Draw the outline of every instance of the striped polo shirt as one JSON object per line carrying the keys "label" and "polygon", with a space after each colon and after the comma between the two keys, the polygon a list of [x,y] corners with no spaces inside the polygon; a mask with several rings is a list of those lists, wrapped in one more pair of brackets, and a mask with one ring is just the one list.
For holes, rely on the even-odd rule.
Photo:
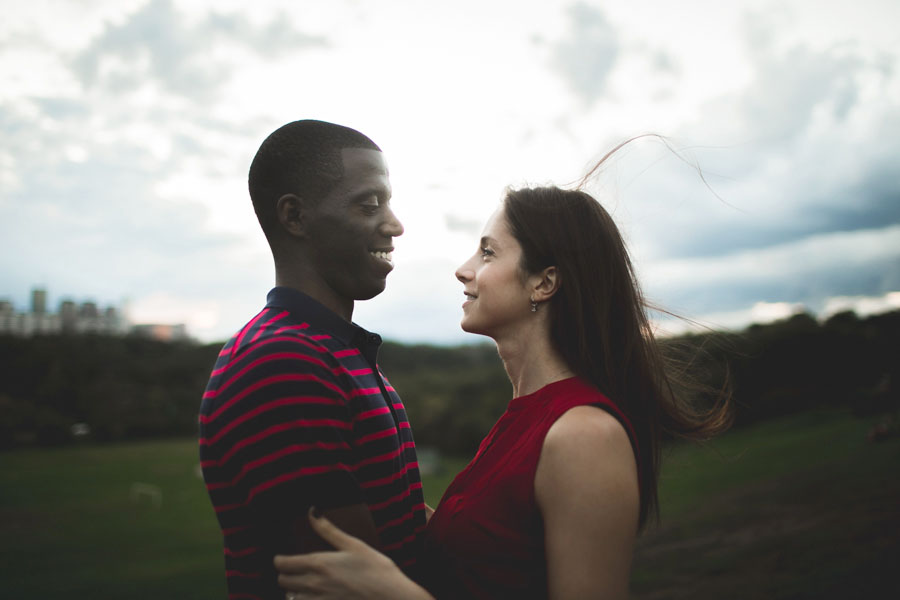
{"label": "striped polo shirt", "polygon": [[382,550],[408,572],[415,564],[425,523],[424,500],[412,434],[401,399],[377,367],[376,359],[381,337],[344,320],[309,297],[291,288],[275,287],[268,295],[266,307],[232,338],[220,352],[202,401],[199,419],[201,465],[206,486],[223,533],[225,566],[230,598],[284,598],[284,592],[277,585],[272,559],[275,554],[292,552],[291,522],[305,515],[308,507],[332,508],[362,503],[369,507],[379,535]]}

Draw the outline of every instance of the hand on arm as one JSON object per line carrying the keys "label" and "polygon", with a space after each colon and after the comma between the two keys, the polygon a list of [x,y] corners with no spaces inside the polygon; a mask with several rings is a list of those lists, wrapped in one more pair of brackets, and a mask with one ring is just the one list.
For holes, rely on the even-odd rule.
{"label": "hand on arm", "polygon": [[[362,503],[350,506],[327,509],[320,509],[321,514],[341,530],[359,539],[374,548],[379,548],[379,540],[375,524],[367,506]],[[294,521],[292,529],[294,534],[291,549],[298,554],[331,550],[335,549],[313,529],[308,515],[304,513]]]}
{"label": "hand on arm", "polygon": [[550,429],[544,442],[535,478],[535,494],[544,520],[549,596],[552,600],[597,599],[623,600],[627,598],[632,554],[638,526],[639,498],[637,467],[629,439],[623,427],[612,415],[596,407],[582,406],[569,410]]}
{"label": "hand on arm", "polygon": [[359,539],[342,531],[325,517],[315,517],[310,509],[309,520],[312,531],[336,550],[331,552],[320,552],[291,556],[276,556],[274,560],[280,586],[291,593],[298,599],[423,600],[434,600],[430,594],[407,577],[390,559]]}

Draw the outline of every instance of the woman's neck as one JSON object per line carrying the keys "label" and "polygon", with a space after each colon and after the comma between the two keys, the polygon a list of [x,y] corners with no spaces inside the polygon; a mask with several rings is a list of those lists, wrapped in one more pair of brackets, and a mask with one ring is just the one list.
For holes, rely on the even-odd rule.
{"label": "woman's neck", "polygon": [[549,333],[534,329],[529,334],[496,340],[499,353],[513,388],[513,398],[528,395],[551,383],[572,377],[574,373],[555,349],[550,340]]}

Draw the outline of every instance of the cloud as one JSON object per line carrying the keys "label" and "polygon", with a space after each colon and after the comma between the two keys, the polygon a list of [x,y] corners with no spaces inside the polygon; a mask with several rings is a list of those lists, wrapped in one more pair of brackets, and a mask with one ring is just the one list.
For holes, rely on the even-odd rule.
{"label": "cloud", "polygon": [[98,85],[113,93],[137,89],[149,83],[157,83],[164,89],[181,97],[209,100],[233,74],[233,64],[226,51],[238,47],[269,58],[305,47],[319,47],[327,45],[324,38],[303,33],[292,28],[286,15],[277,16],[266,25],[255,27],[246,17],[213,13],[197,23],[192,23],[177,11],[170,0],[151,0],[122,23],[111,25],[72,61],[73,68],[87,89]]}
{"label": "cloud", "polygon": [[[180,301],[193,335],[220,338],[261,304],[272,279],[271,261],[246,196],[245,174],[250,154],[267,124],[260,125],[258,116],[225,115],[216,109],[228,105],[222,88],[246,63],[326,46],[325,39],[296,31],[288,17],[277,13],[262,23],[241,16],[209,13],[192,18],[167,0],[152,0],[136,10],[88,29],[80,43],[57,48],[39,32],[22,32],[2,42],[8,46],[40,49],[40,59],[52,69],[15,71],[20,93],[0,95],[0,184],[0,270],[5,288],[21,304],[27,289],[42,284],[53,294],[81,296],[117,305],[127,298],[147,314],[160,311],[160,298],[169,298],[167,311]],[[222,214],[245,226],[219,229]],[[47,72],[67,85],[50,86]],[[215,310],[210,309],[209,297],[215,298]]]}
{"label": "cloud", "polygon": [[860,99],[858,76],[867,66],[865,59],[846,48],[833,48],[820,53],[804,46],[794,46],[785,51],[778,51],[772,44],[750,35],[748,41],[755,72],[755,79],[740,100],[737,109],[743,118],[743,123],[753,124],[754,135],[764,140],[787,140],[805,132],[810,126],[818,108],[825,110],[837,121],[844,121]]}
{"label": "cloud", "polygon": [[[857,112],[871,110],[873,105],[896,114],[896,103],[882,103],[871,97],[872,86],[885,86],[896,80],[892,64],[897,61],[880,53],[872,53],[858,43],[831,44],[821,48],[789,40],[790,29],[801,25],[794,22],[780,24],[768,15],[749,13],[744,18],[744,44],[750,64],[749,79],[741,89],[721,96],[708,103],[703,110],[703,119],[720,132],[720,137],[742,140],[754,140],[776,147],[791,149],[790,144],[816,133],[818,129],[862,125],[876,116],[854,120]],[[747,166],[755,166],[766,160],[767,156],[758,156]]]}
{"label": "cloud", "polygon": [[900,80],[895,69],[885,68],[885,56],[852,45],[828,46],[822,50],[795,44],[780,44],[782,32],[769,28],[763,36],[751,36],[749,78],[742,88],[725,93],[703,105],[702,118],[681,125],[673,138],[688,158],[694,158],[723,203],[704,187],[697,173],[664,152],[651,172],[646,160],[632,170],[644,169],[627,195],[637,201],[644,218],[635,239],[648,255],[660,260],[725,255],[777,246],[825,234],[868,230],[900,224],[900,106],[890,99],[900,92]]}
{"label": "cloud", "polygon": [[824,234],[763,249],[746,251],[722,256],[667,260],[651,263],[641,268],[640,272],[649,296],[677,312],[688,312],[687,316],[698,315],[718,310],[739,310],[752,301],[803,303],[818,311],[824,298],[839,295],[879,295],[900,289],[900,224],[889,227],[858,231]]}
{"label": "cloud", "polygon": [[444,215],[444,220],[446,228],[451,232],[462,233],[473,239],[478,237],[482,228],[482,223],[473,219],[469,219],[448,213]]}
{"label": "cloud", "polygon": [[881,296],[841,296],[828,298],[824,303],[822,316],[827,317],[837,313],[850,310],[861,316],[866,316],[900,309],[900,291],[894,291]]}
{"label": "cloud", "polygon": [[654,315],[652,319],[658,335],[669,336],[682,334],[688,332],[705,332],[711,330],[739,330],[750,324],[764,324],[788,318],[794,315],[808,312],[808,308],[803,303],[771,302],[756,302],[751,307],[730,311],[707,313],[689,320],[674,318],[669,315]]}
{"label": "cloud", "polygon": [[[206,339],[223,337],[261,306],[272,278],[271,261],[246,196],[246,169],[262,137],[297,111],[355,124],[383,139],[396,161],[397,204],[409,232],[398,242],[398,266],[384,295],[358,307],[360,318],[392,338],[454,340],[461,296],[452,269],[473,250],[480,227],[502,186],[525,179],[571,181],[608,140],[656,129],[691,149],[722,202],[707,190],[695,172],[663,150],[645,161],[644,141],[629,148],[610,168],[601,197],[627,229],[652,298],[691,315],[820,305],[831,296],[872,297],[899,289],[896,227],[900,225],[900,105],[900,71],[894,46],[877,47],[859,9],[856,34],[841,25],[814,25],[805,4],[796,23],[764,13],[747,19],[743,36],[733,29],[740,7],[680,6],[649,22],[638,8],[587,1],[568,7],[551,3],[520,4],[500,3],[472,24],[463,53],[454,53],[456,12],[447,12],[450,22],[390,1],[376,11],[349,0],[311,11],[297,3],[279,1],[244,10],[238,3],[141,0],[28,9],[25,3],[1,26],[0,99],[0,271],[7,289],[23,291],[43,282],[52,293],[78,294],[116,303],[124,296],[149,313],[181,315]],[[665,33],[669,13],[684,16],[685,27]],[[310,89],[309,80],[328,80],[330,85]],[[880,18],[881,40],[893,34]]]}
{"label": "cloud", "polygon": [[[122,122],[117,115],[103,114],[103,123],[92,110],[87,121],[95,123],[95,129],[87,132],[79,113],[68,109],[50,114],[25,112],[21,105],[8,112],[0,111],[0,131],[16,153],[0,154],[0,175],[9,180],[0,197],[0,268],[5,289],[23,294],[33,285],[45,285],[51,293],[93,298],[106,303],[118,303],[128,296],[140,304],[147,295],[167,293],[184,300],[187,307],[204,306],[205,298],[215,297],[220,305],[217,314],[243,318],[235,306],[256,308],[259,303],[247,290],[247,281],[264,290],[272,280],[270,261],[260,240],[251,240],[239,232],[215,231],[210,226],[212,216],[234,205],[245,211],[244,222],[254,229],[252,209],[240,180],[229,195],[221,194],[216,212],[190,194],[196,190],[214,190],[204,181],[161,195],[160,187],[183,167],[212,180],[217,174],[216,159],[221,156],[222,132],[189,130],[192,136],[170,134],[166,128]],[[191,334],[221,335],[222,331],[206,330],[209,318],[182,319],[201,329]],[[154,145],[170,148],[167,152],[153,149]],[[230,277],[221,277],[226,267]],[[162,116],[155,123],[167,122]]]}
{"label": "cloud", "polygon": [[737,310],[706,313],[690,320],[677,319],[667,315],[655,315],[653,320],[658,335],[677,335],[689,332],[700,332],[725,329],[734,330],[744,329],[750,324],[764,324],[785,319],[797,314],[814,312],[821,321],[843,311],[852,311],[861,317],[879,314],[900,309],[900,292],[895,291],[879,296],[843,296],[827,297],[814,309],[802,303],[774,302],[757,302],[746,308]]}
{"label": "cloud", "polygon": [[[864,172],[857,181],[844,181],[823,189],[816,189],[816,166],[810,165],[806,173],[801,167],[794,172],[753,182],[749,185],[713,187],[722,192],[723,199],[737,209],[722,203],[710,193],[698,188],[690,197],[690,206],[683,201],[676,201],[677,206],[659,207],[659,213],[668,217],[665,222],[650,223],[653,232],[646,232],[645,237],[653,236],[660,258],[713,256],[747,250],[762,249],[817,235],[870,229],[900,224],[900,180],[896,175],[898,164],[873,162],[859,166]],[[677,193],[659,191],[659,204],[678,197]],[[660,178],[671,182],[691,177],[690,172]],[[687,182],[684,188],[698,187],[695,182]],[[830,167],[827,160],[821,168],[826,169]]]}
{"label": "cloud", "polygon": [[581,98],[587,106],[604,94],[609,76],[616,64],[620,51],[620,41],[616,30],[609,22],[602,11],[585,3],[576,3],[568,8],[569,30],[564,34],[564,38],[553,46],[552,64],[575,94]]}

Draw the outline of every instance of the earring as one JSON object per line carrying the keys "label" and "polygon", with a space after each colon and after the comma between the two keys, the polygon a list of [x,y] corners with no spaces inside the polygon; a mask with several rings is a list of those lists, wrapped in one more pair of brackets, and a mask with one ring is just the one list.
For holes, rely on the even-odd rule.
{"label": "earring", "polygon": [[537,304],[534,300],[533,297],[534,296],[530,297],[531,307],[531,312],[537,312]]}

